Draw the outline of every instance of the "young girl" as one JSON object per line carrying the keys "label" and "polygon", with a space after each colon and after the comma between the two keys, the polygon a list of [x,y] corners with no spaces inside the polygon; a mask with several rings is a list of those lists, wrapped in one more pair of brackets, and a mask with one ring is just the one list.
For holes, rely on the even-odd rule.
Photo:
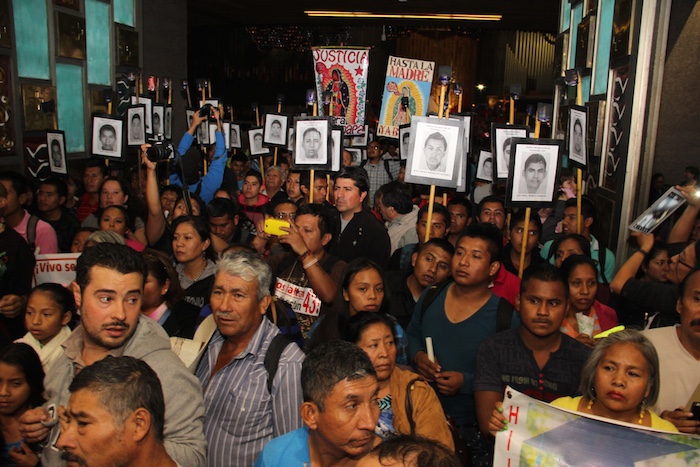
{"label": "young girl", "polygon": [[20,424],[19,419],[27,410],[41,405],[44,401],[42,396],[44,389],[43,384],[44,372],[39,358],[32,348],[22,343],[15,343],[4,346],[0,351],[0,430],[2,437],[2,451],[0,451],[0,465],[36,466],[40,461],[30,446],[24,442],[19,431]]}
{"label": "young girl", "polygon": [[[333,307],[320,319],[316,321],[310,330],[307,339],[307,352],[322,342],[335,339],[341,339],[347,327],[347,323],[351,317],[361,312],[385,312],[389,308],[385,293],[387,289],[381,268],[373,261],[363,258],[357,258],[347,265],[341,277],[338,297]],[[404,331],[395,319],[388,315],[393,322],[396,339],[396,363],[402,365],[408,365],[408,346]]]}
{"label": "young girl", "polygon": [[568,308],[560,330],[571,337],[576,339],[592,348],[596,343],[592,337],[619,324],[615,310],[595,300],[598,287],[596,264],[592,259],[581,255],[574,255],[566,259],[562,264],[561,268],[569,283],[569,299]]}
{"label": "young girl", "polygon": [[28,332],[23,338],[17,341],[31,346],[37,353],[43,365],[44,371],[48,372],[51,367],[62,352],[61,344],[67,339],[72,331],[68,326],[76,311],[76,307],[73,295],[69,290],[57,283],[45,283],[39,285],[32,290],[28,299],[25,316],[25,326]]}

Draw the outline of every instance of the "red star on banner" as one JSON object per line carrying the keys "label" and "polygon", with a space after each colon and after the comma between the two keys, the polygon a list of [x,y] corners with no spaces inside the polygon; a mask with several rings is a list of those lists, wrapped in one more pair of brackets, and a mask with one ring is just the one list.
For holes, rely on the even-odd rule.
{"label": "red star on banner", "polygon": [[362,74],[363,68],[359,66],[355,69],[356,76],[358,76]]}

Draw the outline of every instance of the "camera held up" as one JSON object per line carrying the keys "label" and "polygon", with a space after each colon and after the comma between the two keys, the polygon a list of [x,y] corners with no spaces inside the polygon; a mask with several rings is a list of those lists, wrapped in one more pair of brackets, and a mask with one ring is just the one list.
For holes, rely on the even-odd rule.
{"label": "camera held up", "polygon": [[148,142],[152,145],[147,150],[146,155],[149,160],[156,163],[175,158],[174,157],[174,147],[170,141],[164,141],[163,135],[158,135]]}

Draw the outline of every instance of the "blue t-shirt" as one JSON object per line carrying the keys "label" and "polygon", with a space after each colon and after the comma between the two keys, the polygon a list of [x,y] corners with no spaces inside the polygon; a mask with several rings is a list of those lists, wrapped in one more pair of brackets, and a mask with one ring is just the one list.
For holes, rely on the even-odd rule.
{"label": "blue t-shirt", "polygon": [[273,439],[266,444],[263,450],[254,463],[254,467],[275,467],[285,465],[294,466],[310,465],[310,455],[308,446],[309,428],[303,427]]}

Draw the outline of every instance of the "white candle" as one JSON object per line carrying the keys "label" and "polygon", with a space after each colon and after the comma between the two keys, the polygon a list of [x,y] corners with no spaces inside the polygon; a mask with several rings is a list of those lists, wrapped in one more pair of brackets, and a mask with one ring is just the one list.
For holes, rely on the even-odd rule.
{"label": "white candle", "polygon": [[433,342],[431,337],[427,337],[425,338],[426,344],[427,354],[430,361],[434,363],[435,362],[435,358],[433,346]]}

